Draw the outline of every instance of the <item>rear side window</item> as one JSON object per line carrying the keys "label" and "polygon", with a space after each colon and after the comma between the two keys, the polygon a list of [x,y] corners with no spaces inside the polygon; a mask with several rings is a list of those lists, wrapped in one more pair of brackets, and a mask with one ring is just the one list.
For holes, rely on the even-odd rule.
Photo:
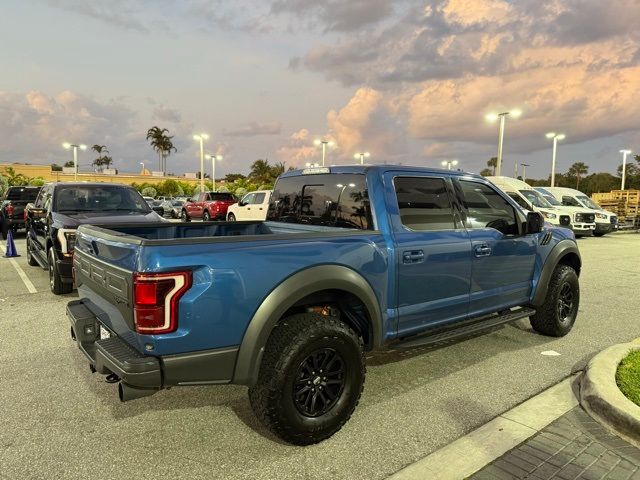
{"label": "rear side window", "polygon": [[254,195],[256,196],[255,197],[252,203],[255,204],[262,204],[264,201],[265,197],[265,193],[258,193]]}
{"label": "rear side window", "polygon": [[508,192],[508,195],[520,206],[524,209],[527,210],[531,210],[531,205],[530,205],[521,197],[517,194],[516,193]]}
{"label": "rear side window", "polygon": [[399,211],[402,224],[409,229],[417,231],[442,230],[450,230],[455,229],[454,217],[450,198],[443,179],[439,178],[413,177],[395,177],[394,183]]}
{"label": "rear side window", "polygon": [[370,206],[366,184],[365,176],[360,174],[323,174],[319,175],[304,175],[281,178],[277,181],[270,202],[266,220],[360,229],[373,229]]}

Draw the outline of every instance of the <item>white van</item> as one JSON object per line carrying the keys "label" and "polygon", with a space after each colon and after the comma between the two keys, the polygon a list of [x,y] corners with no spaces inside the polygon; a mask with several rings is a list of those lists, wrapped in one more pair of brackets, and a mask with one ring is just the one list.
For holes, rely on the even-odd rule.
{"label": "white van", "polygon": [[536,187],[536,190],[543,194],[547,198],[550,196],[561,202],[565,206],[579,207],[588,209],[595,214],[596,227],[594,232],[594,236],[602,236],[609,232],[614,231],[618,229],[618,222],[617,215],[612,212],[604,210],[596,203],[585,194],[575,189],[563,187]]}
{"label": "white van", "polygon": [[499,176],[490,176],[486,178],[516,201],[525,210],[540,212],[548,223],[571,229],[576,236],[580,236],[591,235],[595,230],[596,226],[594,213],[587,209],[583,208],[568,207],[563,205],[558,201],[553,198],[549,199],[545,197],[528,184],[521,180],[509,177]]}
{"label": "white van", "polygon": [[242,221],[257,220],[264,221],[266,217],[272,190],[262,190],[247,193],[239,202],[228,207],[227,214],[227,221]]}

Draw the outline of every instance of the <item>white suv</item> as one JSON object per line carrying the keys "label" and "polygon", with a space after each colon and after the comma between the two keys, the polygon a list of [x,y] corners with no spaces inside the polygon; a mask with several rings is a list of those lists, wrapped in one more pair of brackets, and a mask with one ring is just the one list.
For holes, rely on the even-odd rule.
{"label": "white suv", "polygon": [[525,210],[540,212],[548,223],[571,229],[577,237],[581,236],[590,235],[595,231],[596,226],[594,213],[587,209],[583,208],[568,207],[559,202],[552,196],[549,198],[540,193],[523,181],[515,178],[501,176],[497,177],[490,176],[486,178],[510,196]]}
{"label": "white suv", "polygon": [[227,214],[227,221],[245,221],[256,220],[265,221],[270,198],[272,191],[270,190],[262,190],[248,193],[243,197],[241,201],[228,207]]}

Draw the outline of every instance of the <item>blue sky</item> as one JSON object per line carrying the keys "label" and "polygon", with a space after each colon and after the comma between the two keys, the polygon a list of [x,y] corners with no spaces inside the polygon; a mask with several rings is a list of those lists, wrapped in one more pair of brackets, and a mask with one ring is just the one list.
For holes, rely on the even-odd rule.
{"label": "blue sky", "polygon": [[[491,110],[518,106],[524,110],[523,118],[507,122],[504,172],[513,173],[514,162],[528,163],[527,177],[548,176],[551,148],[543,133],[556,129],[568,134],[559,151],[559,172],[582,160],[594,171],[614,171],[620,162],[619,148],[640,149],[640,113],[632,99],[640,98],[640,38],[632,18],[640,18],[640,5],[632,0],[611,0],[603,11],[601,0],[569,0],[565,1],[441,0],[426,2],[379,0],[296,0],[250,1],[186,0],[85,2],[80,0],[45,0],[30,2],[7,0],[3,5],[0,27],[4,66],[0,84],[0,128],[8,134],[0,146],[0,162],[62,163],[70,155],[60,147],[62,141],[107,144],[119,170],[136,171],[140,161],[155,163],[157,158],[145,140],[146,130],[155,124],[169,129],[179,150],[169,158],[169,170],[179,173],[198,169],[198,148],[191,135],[202,130],[210,135],[207,150],[224,154],[216,173],[244,172],[257,157],[297,166],[320,158],[312,139],[321,135],[333,138],[339,147],[329,152],[331,163],[348,164],[356,151],[371,150],[371,161],[436,166],[444,159],[457,158],[464,169],[478,172],[496,152],[497,128],[482,119]],[[89,164],[93,157],[84,152],[81,163]]]}

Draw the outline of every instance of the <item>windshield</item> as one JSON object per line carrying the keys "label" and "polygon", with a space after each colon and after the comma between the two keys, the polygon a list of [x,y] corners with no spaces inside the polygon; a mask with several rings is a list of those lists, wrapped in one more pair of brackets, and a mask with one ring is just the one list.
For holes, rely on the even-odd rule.
{"label": "windshield", "polygon": [[222,193],[212,192],[211,191],[210,196],[211,201],[236,201],[231,193]]}
{"label": "windshield", "polygon": [[182,206],[185,202],[182,200],[176,200],[178,201],[173,201],[172,204],[174,206]]}
{"label": "windshield", "polygon": [[601,210],[601,207],[590,199],[590,198],[585,195],[576,196],[576,198],[583,204],[592,209],[599,210]]}
{"label": "windshield", "polygon": [[562,203],[556,199],[556,198],[549,194],[546,194],[542,193],[541,195],[543,196],[545,200],[553,206],[562,206]]}
{"label": "windshield", "polygon": [[551,204],[538,192],[534,190],[526,190],[524,189],[519,191],[524,197],[536,207],[543,208],[547,208],[551,207]]}
{"label": "windshield", "polygon": [[126,212],[146,214],[152,211],[139,193],[132,187],[107,185],[72,185],[58,187],[55,193],[54,210],[62,213],[81,212]]}

